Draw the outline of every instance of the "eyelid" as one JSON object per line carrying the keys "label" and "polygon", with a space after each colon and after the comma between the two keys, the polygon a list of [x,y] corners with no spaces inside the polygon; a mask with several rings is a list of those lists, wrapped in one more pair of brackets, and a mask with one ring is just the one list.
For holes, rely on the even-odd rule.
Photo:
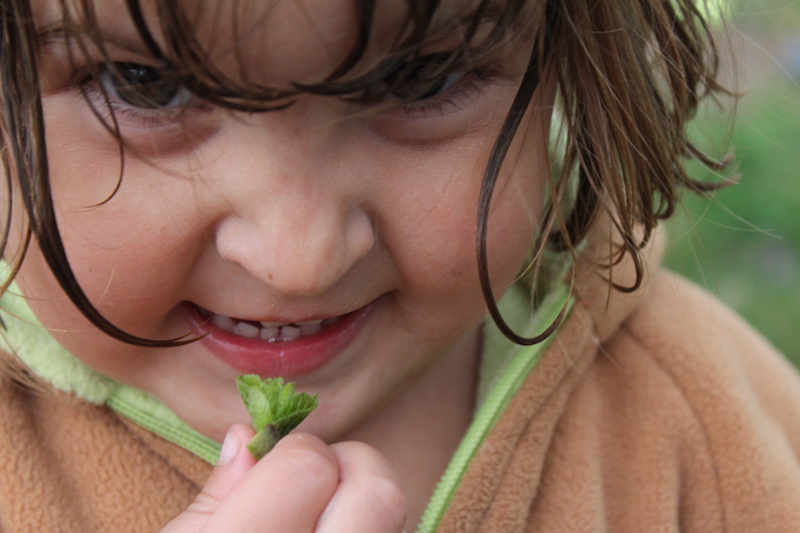
{"label": "eyelid", "polygon": [[406,59],[398,58],[386,61],[384,66],[379,68],[383,71],[382,78],[373,82],[372,86],[366,87],[362,96],[367,102],[371,99],[379,99],[394,95],[397,99],[410,101],[425,98],[426,94],[449,76],[455,74],[464,73],[472,69],[472,65],[466,65],[451,52],[443,51],[424,54]]}
{"label": "eyelid", "polygon": [[[142,105],[138,105],[126,101],[112,85],[114,76],[119,76],[105,63],[99,63],[77,73],[74,85],[78,87],[82,95],[101,119],[107,120],[112,113],[115,117],[115,121],[119,121],[118,115],[128,119],[126,126],[137,126],[150,128],[174,124],[186,108],[210,108],[211,105],[197,97],[176,77],[176,86],[179,92],[168,105],[148,105],[143,96]],[[137,65],[158,70],[166,70],[166,68],[132,62],[119,62],[119,64]],[[134,123],[139,120],[139,124]]]}
{"label": "eyelid", "polygon": [[[110,65],[104,64],[96,77],[97,81],[103,85],[107,93],[116,93],[126,104],[136,107],[150,109],[166,109],[187,103],[192,96],[191,92],[180,78],[171,74],[168,68],[150,66],[136,63],[124,62],[118,62]],[[170,92],[174,89],[175,94],[169,102],[162,103],[144,94],[145,89],[160,88],[166,87]],[[129,73],[135,70],[144,75],[137,84],[125,76]],[[139,103],[127,101],[125,96],[140,99]],[[151,75],[149,80],[146,78],[147,73]],[[123,94],[122,90],[126,91],[127,95]]]}
{"label": "eyelid", "polygon": [[471,71],[463,72],[455,82],[438,94],[431,97],[412,101],[400,101],[387,103],[383,114],[409,119],[423,119],[431,117],[442,117],[466,107],[479,97],[485,86],[493,80],[494,76],[489,72],[476,69]]}

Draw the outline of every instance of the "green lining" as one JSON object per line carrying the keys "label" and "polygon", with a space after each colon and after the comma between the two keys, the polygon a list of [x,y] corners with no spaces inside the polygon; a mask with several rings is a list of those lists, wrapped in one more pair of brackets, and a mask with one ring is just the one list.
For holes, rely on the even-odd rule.
{"label": "green lining", "polygon": [[[440,480],[417,528],[417,533],[428,533],[436,530],[455,493],[468,466],[483,441],[539,359],[540,355],[555,335],[545,342],[532,346],[519,347],[508,360],[476,414],[475,418],[467,431]],[[566,304],[571,311],[573,303],[566,286],[559,285],[545,300],[532,319],[532,324],[548,324],[554,321]],[[496,335],[500,332],[491,333],[487,331],[487,335]],[[497,329],[492,325],[490,329]]]}
{"label": "green lining", "polygon": [[120,387],[115,394],[107,399],[106,403],[111,409],[142,427],[183,448],[212,464],[216,464],[221,447],[219,443],[193,430],[155,398],[137,389],[130,387]]}
{"label": "green lining", "polygon": [[58,390],[76,395],[92,404],[101,404],[112,394],[119,384],[97,372],[74,357],[57,342],[39,322],[24,297],[20,296],[16,284],[12,284],[0,300],[0,315],[6,327],[0,338],[0,346],[10,354],[16,355],[33,373],[42,378]]}

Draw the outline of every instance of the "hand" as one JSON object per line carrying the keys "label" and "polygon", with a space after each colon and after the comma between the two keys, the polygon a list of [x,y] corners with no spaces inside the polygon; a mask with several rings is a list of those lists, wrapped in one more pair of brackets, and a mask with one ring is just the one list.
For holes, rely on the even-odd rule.
{"label": "hand", "polygon": [[229,432],[220,459],[204,488],[189,508],[167,525],[161,533],[230,532],[257,531],[287,533],[329,533],[345,531],[378,533],[403,531],[406,515],[405,499],[386,460],[373,448],[365,444],[354,442],[339,443],[328,446],[312,435],[300,433],[292,434],[283,439],[259,462],[255,461],[245,445],[255,432],[245,425],[234,425]]}

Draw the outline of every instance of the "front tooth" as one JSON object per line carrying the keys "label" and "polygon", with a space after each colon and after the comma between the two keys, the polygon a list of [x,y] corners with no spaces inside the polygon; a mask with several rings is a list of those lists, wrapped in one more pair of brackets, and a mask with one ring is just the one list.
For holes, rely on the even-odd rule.
{"label": "front tooth", "polygon": [[280,332],[280,328],[276,327],[265,327],[260,330],[260,338],[263,340],[272,340],[278,337]]}
{"label": "front tooth", "polygon": [[300,326],[301,334],[305,336],[306,335],[310,335],[319,332],[323,327],[320,323],[312,324],[304,323],[300,323],[299,326]]}
{"label": "front tooth", "polygon": [[297,338],[301,335],[301,328],[298,326],[287,325],[280,328],[280,338],[284,340],[293,340]]}
{"label": "front tooth", "polygon": [[244,322],[238,322],[233,329],[233,333],[239,335],[249,338],[259,338],[260,328],[252,324]]}
{"label": "front tooth", "polygon": [[279,328],[282,326],[286,325],[286,323],[280,322],[263,322],[262,320],[261,325],[262,327],[267,328],[274,327]]}
{"label": "front tooth", "polygon": [[219,328],[226,331],[231,332],[233,331],[236,324],[234,320],[231,318],[223,315],[213,314],[211,318],[212,323]]}

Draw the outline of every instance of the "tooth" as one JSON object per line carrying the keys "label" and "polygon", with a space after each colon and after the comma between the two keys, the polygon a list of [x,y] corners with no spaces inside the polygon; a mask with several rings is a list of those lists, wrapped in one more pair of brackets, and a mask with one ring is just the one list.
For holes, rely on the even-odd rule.
{"label": "tooth", "polygon": [[252,324],[244,322],[238,322],[233,329],[233,333],[239,335],[249,338],[259,338],[260,328]]}
{"label": "tooth", "polygon": [[280,328],[280,338],[284,340],[293,340],[299,337],[301,333],[301,327],[288,325]]}
{"label": "tooth", "polygon": [[324,327],[319,323],[313,324],[303,323],[299,324],[301,332],[301,335],[310,335],[318,332]]}
{"label": "tooth", "polygon": [[265,327],[260,330],[260,338],[263,340],[271,340],[277,338],[281,329],[277,327]]}
{"label": "tooth", "polygon": [[233,319],[224,315],[212,314],[211,319],[212,323],[219,328],[226,331],[230,332],[234,331],[235,323]]}
{"label": "tooth", "polygon": [[279,328],[287,324],[283,322],[261,322],[262,327],[267,328],[274,327]]}
{"label": "tooth", "polygon": [[329,318],[322,320],[321,324],[324,326],[328,326],[333,324],[339,321],[340,317],[335,317]]}

